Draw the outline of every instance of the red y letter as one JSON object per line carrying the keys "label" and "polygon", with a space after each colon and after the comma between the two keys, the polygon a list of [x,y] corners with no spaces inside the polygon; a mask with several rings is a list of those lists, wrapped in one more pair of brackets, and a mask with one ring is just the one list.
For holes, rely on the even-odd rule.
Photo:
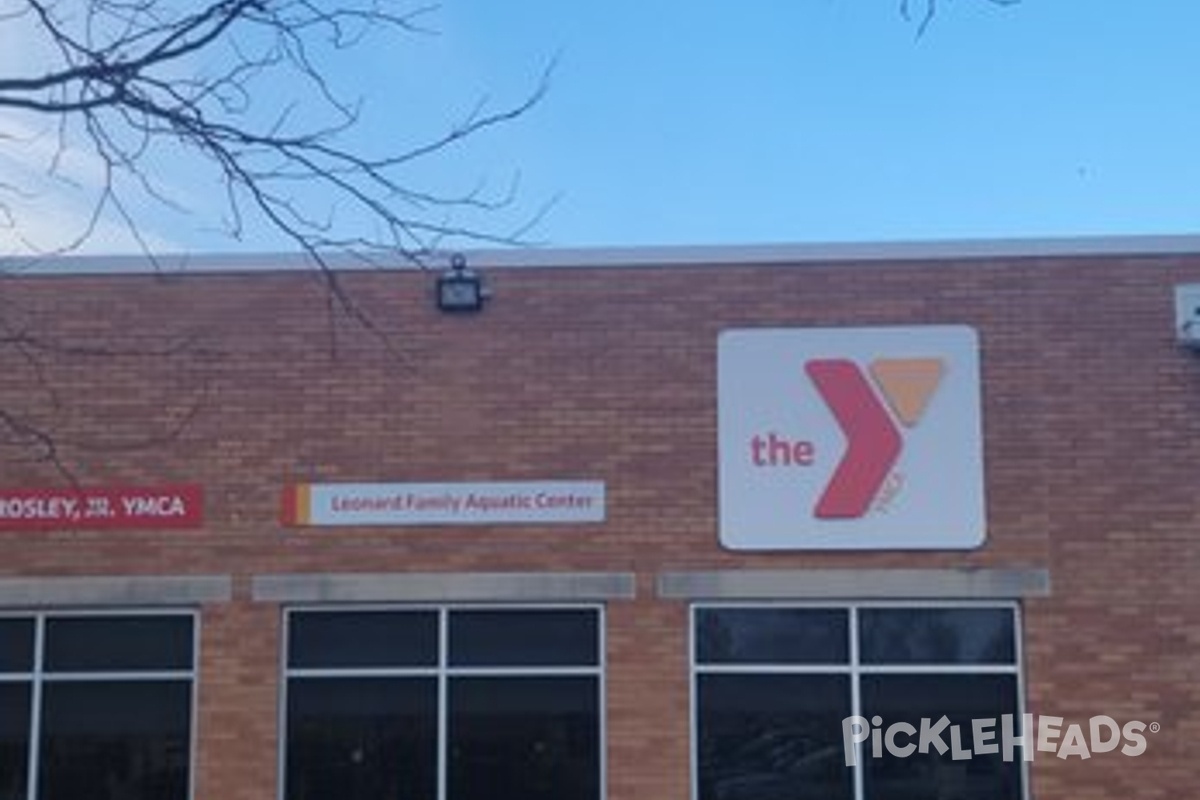
{"label": "red y letter", "polygon": [[858,518],[866,513],[899,455],[902,443],[897,429],[859,369],[852,361],[841,359],[809,361],[805,369],[823,399],[834,415],[847,440],[847,449],[832,478],[817,504],[814,515],[819,518]]}

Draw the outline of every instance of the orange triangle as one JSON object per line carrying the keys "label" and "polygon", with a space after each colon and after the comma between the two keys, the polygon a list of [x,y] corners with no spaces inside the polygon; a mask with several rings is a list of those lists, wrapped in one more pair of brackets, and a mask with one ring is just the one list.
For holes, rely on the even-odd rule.
{"label": "orange triangle", "polygon": [[928,403],[940,384],[945,367],[943,359],[934,358],[909,358],[905,359],[877,359],[870,364],[870,373],[896,415],[906,427],[913,427],[922,416]]}

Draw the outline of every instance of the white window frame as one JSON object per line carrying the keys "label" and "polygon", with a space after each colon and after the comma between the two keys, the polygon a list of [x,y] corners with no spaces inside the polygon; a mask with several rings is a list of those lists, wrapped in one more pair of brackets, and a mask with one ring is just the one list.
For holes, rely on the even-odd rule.
{"label": "white window frame", "polygon": [[[985,600],[877,600],[843,601],[830,600],[796,601],[767,599],[739,601],[694,601],[690,606],[688,618],[689,704],[690,800],[699,800],[699,720],[698,677],[703,674],[781,675],[786,674],[849,675],[852,715],[862,716],[860,679],[862,675],[895,674],[924,674],[1016,675],[1017,715],[1026,714],[1022,607],[1019,601]],[[1014,659],[1013,664],[861,664],[859,649],[859,613],[863,609],[1009,609],[1013,615]],[[844,664],[700,664],[697,660],[697,611],[722,608],[839,610],[847,612],[848,659]],[[864,770],[863,743],[858,743],[857,765],[852,772],[854,800],[865,800],[863,781]],[[1021,800],[1030,800],[1029,763],[1021,757]]]}
{"label": "white window frame", "polygon": [[[141,609],[128,607],[112,608],[89,607],[85,609],[56,608],[46,610],[0,611],[0,620],[32,620],[34,624],[33,659],[30,671],[21,673],[0,673],[0,683],[28,683],[30,687],[29,749],[27,755],[27,785],[26,800],[36,800],[39,789],[43,687],[48,683],[189,681],[189,709],[187,798],[194,798],[196,781],[199,684],[197,666],[200,662],[200,616],[196,609],[160,607]],[[192,656],[190,668],[175,670],[147,670],[58,672],[44,670],[46,622],[55,619],[75,619],[91,617],[162,617],[189,617],[192,628]]]}
{"label": "white window frame", "polygon": [[[599,799],[607,799],[607,712],[606,661],[607,657],[605,605],[596,603],[496,603],[473,602],[433,604],[345,604],[299,605],[284,608],[280,657],[280,698],[278,710],[277,800],[286,798],[289,687],[291,678],[354,678],[431,677],[437,680],[437,781],[436,800],[447,800],[448,703],[449,679],[455,677],[513,677],[574,676],[595,677],[597,681]],[[551,666],[449,667],[449,619],[451,612],[480,611],[591,611],[596,614],[597,634],[597,663],[592,666]],[[438,616],[438,656],[436,665],[412,667],[291,668],[289,664],[290,640],[290,618],[294,613],[436,612]]]}

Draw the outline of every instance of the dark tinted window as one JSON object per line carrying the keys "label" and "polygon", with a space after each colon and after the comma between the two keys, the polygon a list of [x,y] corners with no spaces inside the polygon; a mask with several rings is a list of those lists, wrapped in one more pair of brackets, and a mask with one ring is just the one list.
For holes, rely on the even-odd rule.
{"label": "dark tinted window", "polygon": [[473,610],[450,612],[450,666],[595,666],[598,662],[598,631],[597,613],[589,610]]}
{"label": "dark tinted window", "polygon": [[450,681],[448,800],[598,800],[600,783],[598,682],[590,677],[460,678]]}
{"label": "dark tinted window", "polygon": [[863,609],[860,613],[862,663],[870,664],[1014,664],[1016,660],[1013,615],[1011,609],[991,608],[960,608],[956,609],[918,608],[890,609]]}
{"label": "dark tinted window", "polygon": [[[1000,715],[1012,713],[1016,735],[1021,735],[1015,675],[867,675],[862,678],[862,707],[864,717],[882,716],[882,730],[897,722],[907,722],[919,731],[924,717],[934,726],[944,714],[951,724],[960,726],[960,740],[964,749],[972,749],[972,719],[995,719],[994,735],[988,744],[1001,745]],[[926,754],[915,752],[902,759],[886,753],[879,760],[870,756],[870,749],[864,745],[864,780],[867,798],[894,800],[927,800],[932,797],[959,797],[974,800],[1019,800],[1021,796],[1021,750],[1016,750],[1012,761],[1004,762],[1002,746],[999,753],[986,755],[973,754],[967,759],[953,760],[951,750],[940,756],[932,745]],[[940,737],[948,748],[952,743],[948,728]],[[899,736],[896,744],[902,746],[915,739]]]}
{"label": "dark tinted window", "polygon": [[44,684],[39,777],[39,800],[120,800],[124,798],[152,798],[156,800],[186,800],[188,796],[191,685],[188,681],[128,682],[88,681]]}
{"label": "dark tinted window", "polygon": [[79,617],[50,618],[46,621],[45,670],[55,672],[174,670],[190,670],[193,665],[193,636],[192,619],[188,616],[150,616],[144,617],[122,616],[89,616]]}
{"label": "dark tinted window", "polygon": [[849,676],[704,674],[697,677],[698,726],[697,755],[700,800],[850,800],[853,796],[852,774],[845,762],[841,723],[850,713]]}
{"label": "dark tinted window", "polygon": [[[594,609],[525,609],[507,608],[429,611],[303,612],[290,615],[284,788],[285,800],[435,800],[441,785],[448,800],[599,800],[601,786],[599,613]],[[468,667],[503,668],[503,675],[463,673]],[[418,666],[429,669],[415,675],[405,671]]]}
{"label": "dark tinted window", "polygon": [[[863,800],[926,800],[933,797],[978,800],[1021,800],[1023,755],[1004,761],[1002,718],[1010,714],[1016,737],[1023,735],[1019,714],[1016,610],[1011,607],[861,607],[857,610],[760,606],[755,608],[709,607],[695,610],[695,752],[697,800],[850,800],[859,781]],[[973,748],[974,720],[993,720],[991,744],[999,746],[998,753],[955,759],[951,748],[944,757],[937,754],[873,757],[871,744],[863,744],[858,765],[847,765],[841,722],[850,716],[853,698],[860,698],[859,713],[868,718],[881,717],[880,738],[896,722],[906,722],[918,731],[947,718],[943,741],[954,748],[950,726],[959,725],[959,747]],[[858,665],[849,664],[850,641],[858,642]]]}
{"label": "dark tinted window", "polygon": [[696,611],[696,658],[699,663],[826,664],[846,664],[849,658],[848,611],[837,609],[710,608]]}
{"label": "dark tinted window", "polygon": [[27,682],[0,683],[0,800],[25,800],[26,792],[30,718],[31,687]]}
{"label": "dark tinted window", "polygon": [[292,679],[288,686],[288,713],[286,782],[286,800],[435,800],[437,792],[437,682],[434,678],[352,679]]}
{"label": "dark tinted window", "polygon": [[18,619],[0,618],[0,672],[28,672],[32,670],[33,662],[34,632],[34,621],[30,619]]}
{"label": "dark tinted window", "polygon": [[436,666],[438,656],[438,612],[370,611],[366,612],[313,612],[295,613],[290,616],[289,647],[289,665],[294,668],[327,668]]}

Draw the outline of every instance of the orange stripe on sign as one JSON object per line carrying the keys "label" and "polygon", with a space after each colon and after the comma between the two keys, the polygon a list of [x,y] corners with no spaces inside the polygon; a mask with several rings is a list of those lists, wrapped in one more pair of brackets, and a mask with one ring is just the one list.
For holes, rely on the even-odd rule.
{"label": "orange stripe on sign", "polygon": [[910,358],[906,359],[877,359],[870,364],[870,373],[899,420],[907,427],[913,427],[919,421],[932,397],[939,386],[945,369],[944,360],[936,358]]}
{"label": "orange stripe on sign", "polygon": [[282,521],[285,525],[300,526],[311,524],[311,486],[307,484],[293,484],[285,487],[282,502]]}

